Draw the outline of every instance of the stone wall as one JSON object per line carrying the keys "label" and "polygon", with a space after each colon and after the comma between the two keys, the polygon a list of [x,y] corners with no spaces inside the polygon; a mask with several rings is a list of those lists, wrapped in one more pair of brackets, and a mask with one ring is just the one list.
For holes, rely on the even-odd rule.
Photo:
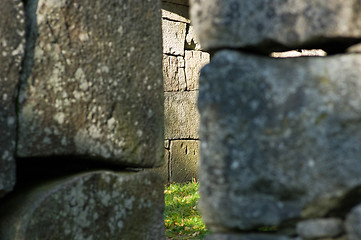
{"label": "stone wall", "polygon": [[[201,70],[199,85],[200,136],[202,140],[200,150],[200,208],[205,222],[212,233],[207,239],[212,240],[281,240],[357,240],[361,239],[360,223],[361,215],[361,166],[360,161],[361,145],[361,57],[358,45],[361,41],[361,22],[360,1],[352,0],[348,1],[338,0],[323,1],[277,0],[272,1],[258,0],[248,1],[226,0],[191,0],[191,19],[202,46],[214,53],[211,62]],[[294,51],[291,55],[272,53],[300,49],[319,49],[323,51],[313,51],[307,56],[295,57]]]}
{"label": "stone wall", "polygon": [[14,0],[5,0],[0,2],[0,65],[0,240],[51,239],[152,239],[156,240],[164,238],[163,210],[164,206],[163,192],[164,186],[160,176],[154,173],[144,172],[136,169],[161,167],[164,162],[164,106],[162,72],[161,4],[159,0],[144,1],[86,1]]}
{"label": "stone wall", "polygon": [[199,142],[198,128],[199,126],[199,113],[196,105],[198,94],[198,82],[199,72],[202,66],[209,62],[210,56],[207,52],[203,51],[195,35],[189,19],[189,8],[188,1],[162,1],[162,8],[163,48],[163,67],[164,89],[165,100],[164,104],[165,112],[165,158],[166,164],[159,170],[162,174],[166,182],[183,182],[192,180],[193,178],[198,179]]}

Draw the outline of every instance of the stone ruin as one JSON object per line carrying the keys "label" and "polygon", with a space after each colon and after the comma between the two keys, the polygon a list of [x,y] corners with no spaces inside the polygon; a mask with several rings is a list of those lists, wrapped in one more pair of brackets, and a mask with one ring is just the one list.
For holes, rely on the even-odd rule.
{"label": "stone ruin", "polygon": [[165,100],[164,103],[164,116],[165,164],[156,170],[164,179],[166,183],[175,182],[185,182],[194,179],[198,179],[199,147],[200,144],[198,131],[199,127],[199,115],[197,107],[199,70],[207,63],[209,63],[210,55],[202,49],[192,27],[189,15],[189,5],[188,1],[167,0],[162,0],[162,21],[163,43],[163,69],[164,91]]}
{"label": "stone ruin", "polygon": [[3,0],[0,4],[0,44],[1,48],[0,95],[0,240],[45,239],[59,240],[70,239],[151,239],[158,240],[164,238],[163,208],[163,182],[157,174],[136,169],[160,167],[164,161],[164,143],[162,55],[161,2],[157,0],[140,1],[44,0]]}
{"label": "stone ruin", "polygon": [[[0,42],[2,70],[0,74],[0,227],[0,240],[45,239],[164,239],[163,208],[163,180],[157,173],[138,169],[163,167],[170,181],[173,177],[172,152],[180,156],[189,150],[196,153],[200,138],[187,118],[178,120],[185,132],[175,128],[164,129],[163,115],[166,111],[165,125],[188,111],[183,109],[185,101],[192,110],[198,86],[194,78],[198,67],[209,60],[204,51],[212,53],[211,63],[204,67],[200,76],[198,105],[201,119],[200,207],[204,220],[211,232],[207,240],[361,240],[361,134],[360,130],[361,98],[361,61],[359,44],[361,40],[361,2],[356,0],[303,1],[289,0],[191,0],[190,18],[194,28],[189,25],[188,0],[164,0],[162,13],[160,0],[149,1],[5,0],[0,2]],[[301,49],[318,49],[323,53],[305,57]],[[277,53],[295,49],[301,57],[289,58],[287,54]],[[194,34],[198,36],[201,48]]]}
{"label": "stone ruin", "polygon": [[[332,240],[361,240],[361,57],[358,45],[361,40],[361,2],[357,0],[315,0],[311,1],[289,0],[254,0],[250,1],[228,0],[191,0],[191,19],[202,46],[213,54],[210,63],[201,70],[198,105],[201,117],[200,130],[201,145],[200,150],[200,208],[205,222],[211,231],[208,240]],[[325,57],[313,56],[290,58],[279,58],[269,57],[272,53],[300,49],[320,49],[327,53]],[[274,229],[278,230],[267,232],[259,229]]]}

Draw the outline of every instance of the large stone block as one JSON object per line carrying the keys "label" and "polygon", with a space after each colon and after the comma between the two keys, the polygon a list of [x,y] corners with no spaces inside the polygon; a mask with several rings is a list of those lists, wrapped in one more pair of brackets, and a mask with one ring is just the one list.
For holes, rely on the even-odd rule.
{"label": "large stone block", "polygon": [[0,240],[49,239],[57,240],[72,239],[135,239],[158,240],[164,238],[164,223],[163,219],[164,201],[163,195],[164,187],[158,176],[151,173],[117,173],[106,171],[95,171],[76,175],[41,185],[23,192],[9,199],[2,205],[0,223]]}
{"label": "large stone block", "polygon": [[172,56],[164,54],[163,55],[163,71],[164,87],[164,91],[181,91],[186,90],[187,85],[185,77],[185,62],[183,57],[179,56]]}
{"label": "large stone block", "polygon": [[172,140],[170,148],[170,182],[185,182],[190,181],[193,179],[198,179],[198,172],[199,150],[199,140]]}
{"label": "large stone block", "polygon": [[165,164],[163,164],[163,166],[156,168],[152,168],[144,170],[147,171],[153,172],[159,175],[161,178],[164,184],[170,183],[169,182],[169,149],[164,149],[164,158]]}
{"label": "large stone block", "polygon": [[25,60],[29,65],[33,64],[33,68],[23,74],[27,81],[22,83],[19,128],[19,139],[17,153],[19,157],[49,156],[58,155],[72,155],[104,161],[126,166],[136,166],[143,167],[160,166],[163,162],[163,93],[162,70],[161,8],[159,0],[145,1],[70,1],[44,1],[28,0],[29,22],[34,22],[29,29],[30,35],[28,46],[34,45],[33,56]]}
{"label": "large stone block", "polygon": [[254,0],[250,1],[228,0],[191,0],[191,8],[190,13],[192,22],[199,37],[202,47],[206,49],[233,48],[252,48],[259,51],[270,52],[280,50],[313,47],[314,48],[322,48],[336,51],[346,48],[348,45],[359,41],[361,37],[361,21],[360,2],[357,0],[331,0],[327,1],[321,0],[306,1],[292,0]]}
{"label": "large stone block", "polygon": [[261,226],[275,226],[296,218],[343,217],[345,210],[350,207],[345,199],[352,195],[353,202],[360,202],[361,196],[360,191],[354,191],[361,187],[361,166],[360,162],[361,150],[361,54],[339,55],[331,57],[309,57],[278,59],[244,54],[233,51],[221,51],[212,59],[211,63],[202,69],[200,79],[199,106],[201,118],[200,134],[201,144],[200,190],[201,198],[200,206],[205,221],[212,231],[222,228],[249,230],[254,230]]}
{"label": "large stone block", "polygon": [[186,23],[182,22],[171,21],[166,19],[162,19],[163,41],[163,53],[175,55],[184,55],[184,49],[186,33]]}
{"label": "large stone block", "polygon": [[1,31],[0,41],[0,124],[0,197],[12,190],[15,183],[15,164],[14,155],[15,157],[16,125],[17,119],[15,109],[16,111],[16,94],[19,82],[21,66],[21,63],[24,56],[25,38],[25,30],[23,6],[21,1],[8,0],[0,1],[0,33]]}
{"label": "large stone block", "polygon": [[194,91],[190,91],[188,92],[165,92],[164,112],[165,120],[165,139],[199,139],[198,131],[199,125],[199,115],[198,110],[196,105],[198,92]]}

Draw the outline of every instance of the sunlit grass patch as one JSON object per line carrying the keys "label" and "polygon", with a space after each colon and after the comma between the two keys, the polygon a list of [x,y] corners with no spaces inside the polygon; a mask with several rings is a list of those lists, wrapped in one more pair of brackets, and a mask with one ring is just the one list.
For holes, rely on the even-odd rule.
{"label": "sunlit grass patch", "polygon": [[165,187],[165,218],[166,236],[175,239],[203,239],[206,235],[208,231],[205,226],[198,211],[196,206],[199,199],[198,188],[200,184],[194,181],[192,182],[182,184],[178,183],[170,184]]}

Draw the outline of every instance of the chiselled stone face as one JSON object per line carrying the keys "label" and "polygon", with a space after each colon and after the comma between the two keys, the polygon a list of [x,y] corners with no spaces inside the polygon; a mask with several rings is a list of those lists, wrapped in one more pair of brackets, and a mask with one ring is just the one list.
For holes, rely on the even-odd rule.
{"label": "chiselled stone face", "polygon": [[19,74],[21,70],[20,66],[24,55],[25,33],[23,5],[20,1],[5,0],[0,2],[0,87],[0,197],[10,191],[13,187],[15,183],[15,164],[14,157],[15,153],[16,129],[15,96],[19,82]]}
{"label": "chiselled stone face", "polygon": [[29,43],[34,45],[33,54],[27,58],[28,66],[33,65],[29,71],[24,73],[25,80],[21,86],[18,157],[30,157],[58,155],[75,155],[127,166],[138,166],[142,167],[159,166],[163,163],[163,102],[161,16],[159,1],[75,1],[57,1],[29,0],[28,5],[29,22],[31,22]]}
{"label": "chiselled stone face", "polygon": [[234,0],[191,0],[191,9],[190,13],[192,22],[199,37],[202,47],[206,49],[235,48],[250,48],[255,51],[268,53],[273,51],[308,47],[316,48],[327,47],[332,51],[334,47],[341,49],[352,43],[359,41],[361,37],[361,13],[360,9],[361,3],[357,0],[330,0],[326,1],[322,0],[305,1],[293,0],[260,0],[244,1]]}
{"label": "chiselled stone face", "polygon": [[349,54],[326,57],[310,57],[277,59],[229,51],[220,51],[201,72],[199,100],[198,104],[201,117],[200,133],[201,143],[200,191],[201,197],[200,207],[205,221],[211,229],[226,228],[230,229],[253,230],[260,226],[274,226],[292,219],[331,216],[339,214],[347,207],[345,199],[352,193],[358,196],[354,190],[360,188],[361,182],[360,146],[361,142],[360,120],[361,112],[361,56]]}

